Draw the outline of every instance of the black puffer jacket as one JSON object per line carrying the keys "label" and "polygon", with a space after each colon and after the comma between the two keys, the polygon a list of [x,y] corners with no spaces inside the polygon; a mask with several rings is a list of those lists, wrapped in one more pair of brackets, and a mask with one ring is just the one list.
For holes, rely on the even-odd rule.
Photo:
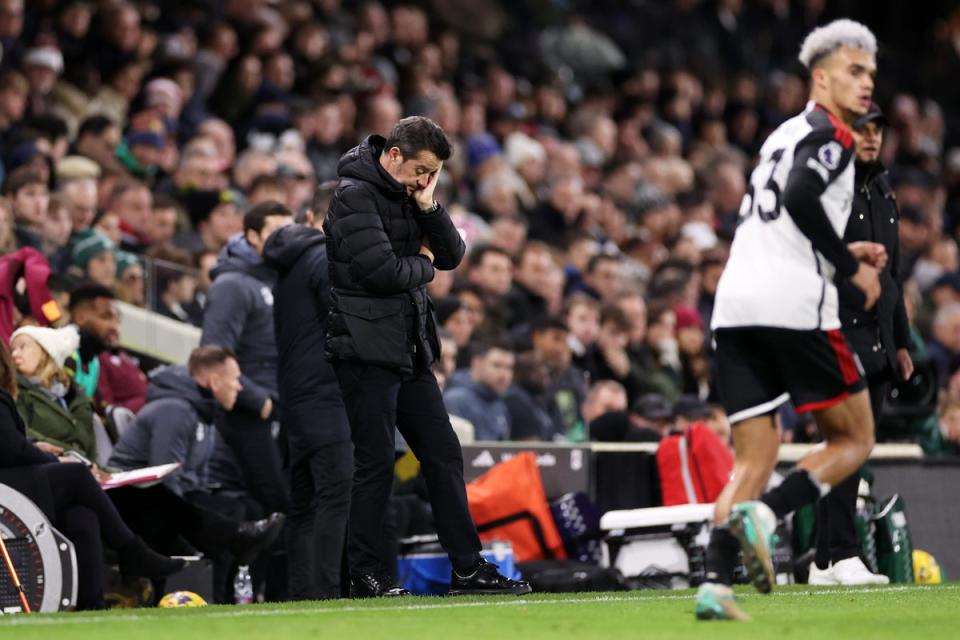
{"label": "black puffer jacket", "polygon": [[[899,211],[894,193],[883,166],[879,162],[865,163],[856,161],[856,187],[852,209],[843,238],[844,242],[869,241],[884,244],[888,257],[887,264],[880,274],[881,294],[876,304],[869,310],[863,310],[863,295],[848,278],[838,284],[841,322],[848,340],[858,354],[867,373],[872,374],[887,368],[895,373],[898,369],[896,350],[909,347],[909,326],[904,303],[899,248]],[[883,353],[871,351],[879,338],[884,348]]]}
{"label": "black puffer jacket", "polygon": [[[436,321],[425,287],[434,277],[434,269],[451,270],[457,267],[466,251],[464,243],[443,206],[429,215],[423,213],[401,185],[388,174],[378,161],[386,140],[374,134],[342,156],[338,170],[340,180],[331,202],[324,227],[327,235],[332,307],[327,333],[327,355],[329,359],[355,360],[408,372],[417,364],[428,367],[439,355]],[[424,239],[428,239],[435,258],[434,264],[418,253]]]}
{"label": "black puffer jacket", "polygon": [[336,376],[330,364],[324,359],[325,329],[330,307],[330,290],[325,237],[318,229],[300,225],[290,225],[271,234],[265,245],[263,256],[266,264],[277,270],[279,277],[273,291],[275,303],[274,323],[278,352],[279,398],[291,459],[295,463],[324,445],[350,440],[349,426]]}

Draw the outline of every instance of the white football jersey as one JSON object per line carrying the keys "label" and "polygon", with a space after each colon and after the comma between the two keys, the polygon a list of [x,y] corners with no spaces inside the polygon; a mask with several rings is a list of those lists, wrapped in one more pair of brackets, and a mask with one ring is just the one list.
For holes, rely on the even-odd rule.
{"label": "white football jersey", "polygon": [[840,329],[837,291],[833,281],[835,269],[813,246],[811,242],[797,226],[780,199],[793,165],[809,167],[822,177],[826,185],[820,200],[835,232],[842,238],[850,214],[854,191],[853,140],[850,131],[823,108],[810,101],[803,112],[781,124],[762,145],[759,162],[751,176],[748,191],[743,200],[729,259],[719,281],[711,323],[713,328],[760,326],[813,330]]}

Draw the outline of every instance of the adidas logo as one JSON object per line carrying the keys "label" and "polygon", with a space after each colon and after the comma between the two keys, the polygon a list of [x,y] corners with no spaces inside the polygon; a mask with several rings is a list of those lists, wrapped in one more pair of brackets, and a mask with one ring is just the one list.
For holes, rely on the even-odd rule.
{"label": "adidas logo", "polygon": [[471,465],[474,467],[490,467],[495,466],[496,462],[492,454],[489,450],[484,450],[472,460]]}

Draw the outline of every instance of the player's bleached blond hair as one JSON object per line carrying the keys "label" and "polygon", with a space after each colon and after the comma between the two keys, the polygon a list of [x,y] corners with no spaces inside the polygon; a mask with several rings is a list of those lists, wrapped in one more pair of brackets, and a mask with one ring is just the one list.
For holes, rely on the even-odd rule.
{"label": "player's bleached blond hair", "polygon": [[863,24],[847,19],[838,19],[824,26],[814,29],[803,41],[798,58],[801,63],[808,69],[812,69],[817,62],[842,47],[860,49],[875,55],[877,50],[877,43],[874,34]]}

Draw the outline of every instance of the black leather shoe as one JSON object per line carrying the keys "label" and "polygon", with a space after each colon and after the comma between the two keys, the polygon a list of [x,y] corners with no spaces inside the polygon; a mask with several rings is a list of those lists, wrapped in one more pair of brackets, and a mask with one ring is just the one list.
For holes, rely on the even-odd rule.
{"label": "black leather shoe", "polygon": [[391,597],[398,597],[411,595],[411,592],[401,586],[392,584],[388,581],[371,574],[365,574],[351,579],[351,598],[358,598]]}
{"label": "black leather shoe", "polygon": [[239,525],[231,545],[231,549],[234,554],[239,565],[249,565],[261,551],[269,547],[279,535],[285,522],[285,516],[281,513],[274,513],[265,519],[245,522]]}
{"label": "black leather shoe", "polygon": [[153,551],[141,538],[137,537],[123,547],[117,549],[120,570],[122,575],[161,579],[176,573],[185,567],[186,561],[179,558],[171,558]]}
{"label": "black leather shoe", "polygon": [[519,581],[510,579],[502,575],[498,570],[498,566],[485,560],[481,561],[474,571],[468,575],[460,575],[456,570],[452,571],[451,586],[448,595],[502,595],[506,594],[523,595],[531,593],[532,589],[528,581]]}

